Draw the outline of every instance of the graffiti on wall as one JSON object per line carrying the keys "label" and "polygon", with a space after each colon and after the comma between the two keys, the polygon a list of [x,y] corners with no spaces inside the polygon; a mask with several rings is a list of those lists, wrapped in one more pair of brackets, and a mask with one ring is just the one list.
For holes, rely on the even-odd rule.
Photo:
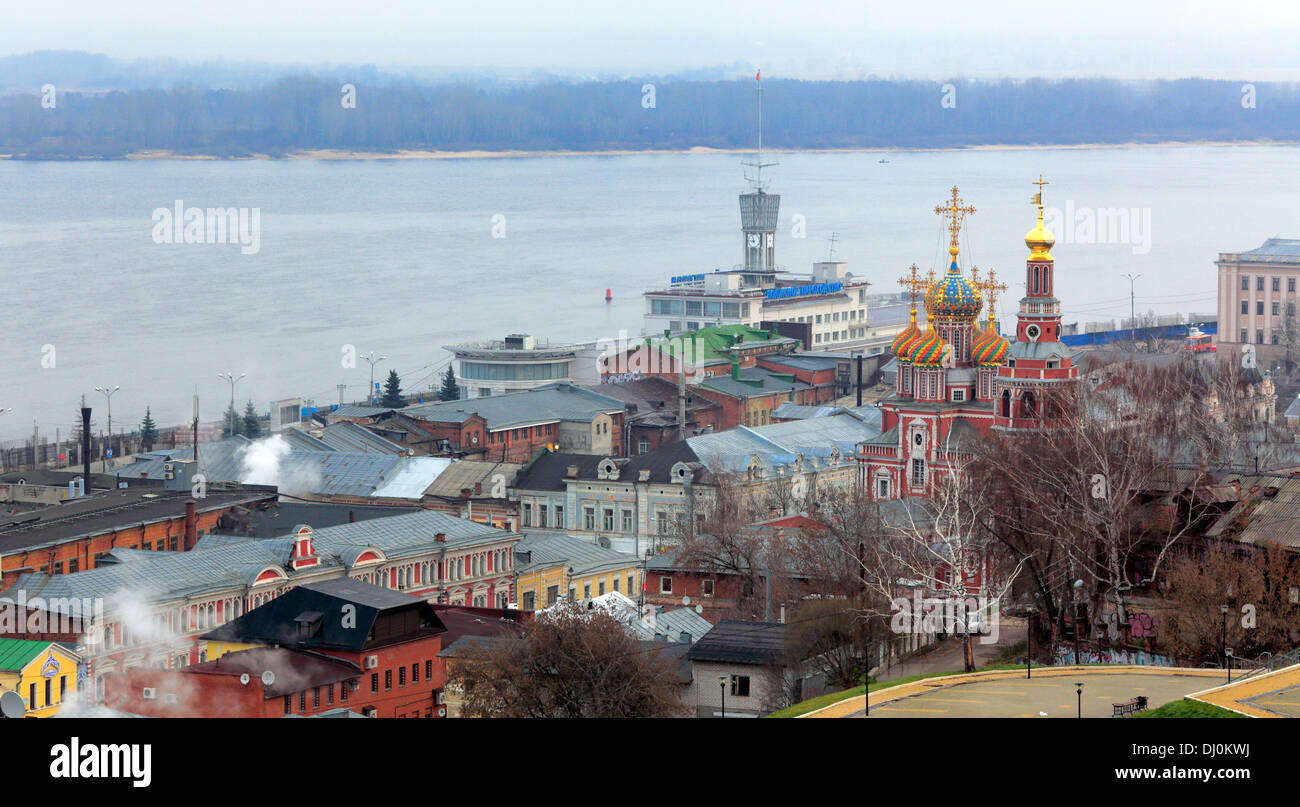
{"label": "graffiti on wall", "polygon": [[1055,648],[1053,659],[1053,666],[1069,666],[1077,663],[1090,664],[1107,664],[1169,667],[1175,666],[1174,658],[1141,650],[1115,649],[1102,650],[1086,648],[1081,649],[1079,662],[1075,661],[1074,647],[1067,645],[1060,645]]}

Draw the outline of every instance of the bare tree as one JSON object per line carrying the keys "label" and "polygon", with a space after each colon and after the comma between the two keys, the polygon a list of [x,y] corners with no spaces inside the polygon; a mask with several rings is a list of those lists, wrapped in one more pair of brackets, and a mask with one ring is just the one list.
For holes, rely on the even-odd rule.
{"label": "bare tree", "polygon": [[683,716],[682,687],[676,680],[675,662],[661,655],[659,647],[639,645],[616,619],[601,610],[583,611],[565,604],[526,623],[521,632],[474,644],[450,668],[448,684],[463,692],[462,715],[469,717],[599,717],[622,718]]}

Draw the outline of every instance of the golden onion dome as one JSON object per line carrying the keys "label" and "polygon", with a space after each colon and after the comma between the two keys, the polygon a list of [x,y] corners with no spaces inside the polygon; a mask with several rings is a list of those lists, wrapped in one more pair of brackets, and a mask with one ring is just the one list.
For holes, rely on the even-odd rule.
{"label": "golden onion dome", "polygon": [[995,322],[990,322],[989,328],[974,341],[971,350],[971,360],[977,364],[984,366],[996,366],[1002,364],[1009,349],[1009,342],[999,333]]}
{"label": "golden onion dome", "polygon": [[945,342],[932,325],[908,348],[906,355],[907,360],[916,365],[928,367],[937,367],[942,365],[947,346]]}
{"label": "golden onion dome", "polygon": [[915,340],[921,337],[922,333],[917,327],[916,322],[916,317],[917,311],[914,306],[911,310],[911,320],[907,328],[898,334],[892,342],[891,347],[893,354],[901,360],[903,360],[907,350]]}
{"label": "golden onion dome", "polygon": [[928,318],[943,320],[974,320],[982,308],[982,295],[960,272],[956,262],[957,247],[950,247],[951,260],[950,265],[945,275],[929,287],[925,296],[925,303]]}
{"label": "golden onion dome", "polygon": [[1053,260],[1050,250],[1055,243],[1055,239],[1053,233],[1043,225],[1043,206],[1038,204],[1038,215],[1035,227],[1026,233],[1025,238],[1026,246],[1032,251],[1028,260]]}

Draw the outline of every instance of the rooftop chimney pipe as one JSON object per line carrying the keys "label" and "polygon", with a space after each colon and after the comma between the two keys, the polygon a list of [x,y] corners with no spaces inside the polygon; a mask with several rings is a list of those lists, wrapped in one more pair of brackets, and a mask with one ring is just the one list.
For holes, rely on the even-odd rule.
{"label": "rooftop chimney pipe", "polygon": [[91,441],[90,432],[91,408],[82,406],[81,410],[82,422],[82,454],[84,474],[84,494],[88,495],[92,492],[91,477],[91,468],[90,449]]}

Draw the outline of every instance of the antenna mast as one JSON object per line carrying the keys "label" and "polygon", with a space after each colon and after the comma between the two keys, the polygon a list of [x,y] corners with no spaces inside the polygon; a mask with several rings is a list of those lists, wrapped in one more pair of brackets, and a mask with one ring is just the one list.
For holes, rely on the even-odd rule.
{"label": "antenna mast", "polygon": [[743,162],[742,164],[756,169],[753,178],[746,173],[745,179],[752,185],[753,189],[761,192],[765,190],[766,186],[762,179],[762,169],[766,167],[772,167],[780,164],[775,162],[765,163],[762,156],[763,151],[762,140],[762,96],[761,71],[757,71],[756,75],[757,89],[757,152],[754,160]]}

